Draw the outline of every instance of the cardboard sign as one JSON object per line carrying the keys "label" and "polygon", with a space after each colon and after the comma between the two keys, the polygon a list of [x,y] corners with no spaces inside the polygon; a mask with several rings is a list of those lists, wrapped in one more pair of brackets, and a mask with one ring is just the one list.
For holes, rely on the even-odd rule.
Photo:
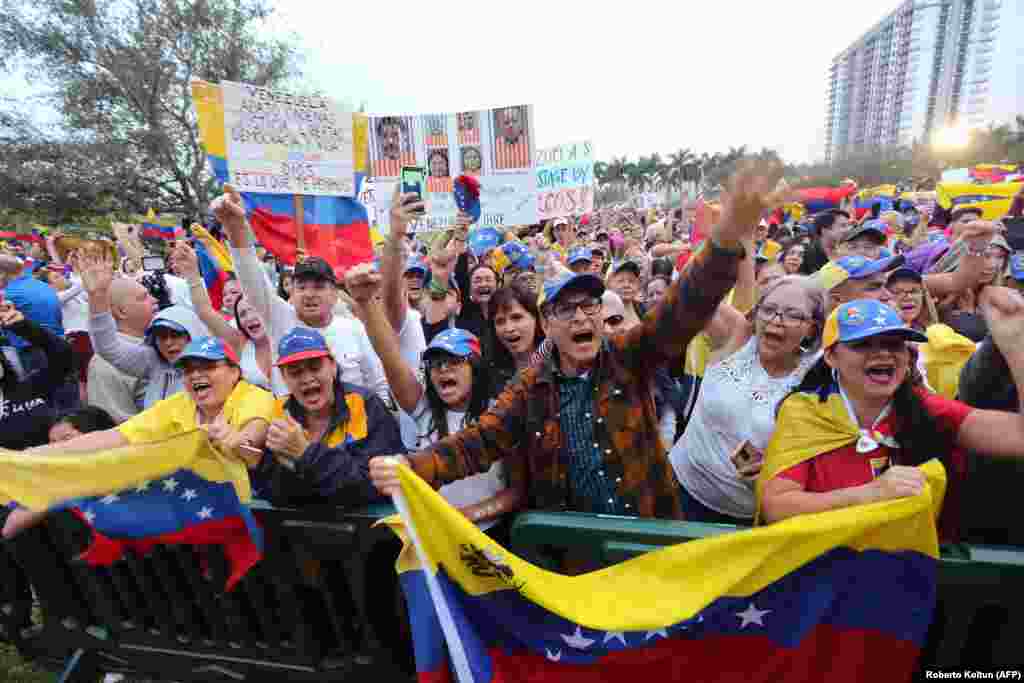
{"label": "cardboard sign", "polygon": [[557,217],[580,215],[592,211],[594,198],[593,149],[590,141],[574,143],[538,150],[537,157],[537,169],[538,219],[545,220]]}
{"label": "cardboard sign", "polygon": [[353,114],[328,98],[317,96],[298,96],[244,84],[222,82],[221,87],[223,95],[224,128],[226,135],[226,156],[232,184],[241,192],[339,196],[353,197],[355,193],[353,127]]}

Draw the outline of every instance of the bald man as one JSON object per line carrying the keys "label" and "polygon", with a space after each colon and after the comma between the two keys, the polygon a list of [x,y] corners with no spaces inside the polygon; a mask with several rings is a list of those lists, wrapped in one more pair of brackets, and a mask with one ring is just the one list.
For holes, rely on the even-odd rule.
{"label": "bald man", "polygon": [[[147,380],[122,373],[96,353],[88,365],[87,400],[90,405],[103,408],[120,424],[142,410]],[[150,323],[157,308],[157,302],[141,284],[131,278],[118,278],[113,281],[110,288],[111,312],[116,324],[119,338],[124,341],[139,344],[144,343],[145,332]]]}

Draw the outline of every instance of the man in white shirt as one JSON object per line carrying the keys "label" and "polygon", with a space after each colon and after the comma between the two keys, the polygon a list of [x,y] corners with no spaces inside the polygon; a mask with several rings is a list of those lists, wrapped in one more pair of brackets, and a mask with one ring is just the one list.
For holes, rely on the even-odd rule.
{"label": "man in white shirt", "polygon": [[[296,264],[290,302],[280,298],[273,289],[258,258],[252,242],[241,198],[233,188],[225,185],[225,194],[214,201],[211,207],[228,235],[236,274],[245,296],[264,321],[272,340],[272,348],[276,348],[281,338],[296,326],[304,325],[318,330],[326,340],[338,365],[342,380],[368,389],[389,403],[389,389],[380,359],[374,352],[361,321],[336,316],[334,310],[339,298],[339,283],[330,265],[322,258],[307,258]],[[287,388],[275,381],[273,388],[275,395],[288,394]]]}

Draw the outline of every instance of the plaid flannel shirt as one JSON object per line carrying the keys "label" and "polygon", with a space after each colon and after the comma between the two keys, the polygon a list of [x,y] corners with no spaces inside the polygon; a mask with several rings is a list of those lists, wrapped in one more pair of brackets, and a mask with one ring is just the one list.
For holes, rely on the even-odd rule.
{"label": "plaid flannel shirt", "polygon": [[[681,519],[678,484],[660,437],[651,386],[655,369],[668,365],[680,366],[689,341],[704,328],[727,293],[735,284],[740,258],[710,245],[692,258],[685,272],[669,289],[660,305],[652,309],[637,326],[604,342],[592,371],[594,435],[604,463],[603,473],[614,482],[624,514],[646,517]],[[474,426],[443,439],[410,458],[414,470],[434,487],[486,470],[496,459],[503,459],[510,486],[517,486],[526,492],[528,509],[569,510],[569,456],[559,420],[559,389],[555,374],[557,351],[539,365],[522,371]]]}

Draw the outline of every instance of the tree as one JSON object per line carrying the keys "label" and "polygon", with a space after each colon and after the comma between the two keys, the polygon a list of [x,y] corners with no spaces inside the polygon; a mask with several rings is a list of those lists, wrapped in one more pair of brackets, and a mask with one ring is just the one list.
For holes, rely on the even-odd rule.
{"label": "tree", "polygon": [[290,42],[264,38],[264,23],[272,12],[264,0],[39,0],[31,4],[18,0],[0,0],[0,42],[8,47],[0,56],[0,70],[11,71],[26,64],[53,86],[49,96],[63,118],[60,133],[36,138],[37,152],[49,147],[55,160],[64,152],[87,156],[90,150],[105,150],[104,158],[121,165],[118,190],[128,191],[137,211],[156,204],[158,208],[196,214],[205,212],[213,187],[200,143],[189,90],[191,79],[235,81],[276,88],[297,73],[297,52]]}

